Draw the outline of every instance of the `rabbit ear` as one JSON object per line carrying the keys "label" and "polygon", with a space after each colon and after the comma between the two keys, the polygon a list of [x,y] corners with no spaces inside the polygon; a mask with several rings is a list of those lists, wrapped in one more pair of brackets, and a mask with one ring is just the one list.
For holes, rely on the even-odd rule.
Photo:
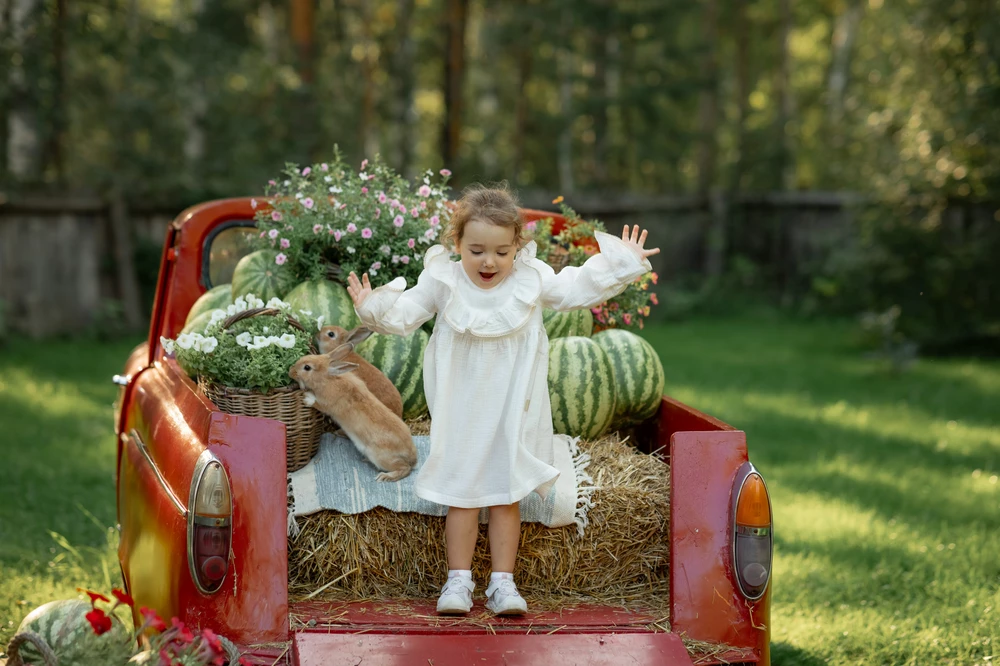
{"label": "rabbit ear", "polygon": [[335,361],[343,358],[353,351],[354,347],[353,343],[348,342],[337,347],[326,354],[331,361]]}
{"label": "rabbit ear", "polygon": [[356,345],[362,342],[372,335],[374,331],[364,326],[359,326],[352,330],[348,335],[346,341]]}
{"label": "rabbit ear", "polygon": [[358,367],[358,363],[338,362],[330,365],[327,372],[331,376],[335,376],[347,373],[352,371]]}

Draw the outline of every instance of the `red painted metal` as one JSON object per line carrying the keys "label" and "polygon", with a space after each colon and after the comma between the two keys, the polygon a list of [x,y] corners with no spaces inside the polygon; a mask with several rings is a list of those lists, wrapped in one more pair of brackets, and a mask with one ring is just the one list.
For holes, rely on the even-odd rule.
{"label": "red painted metal", "polygon": [[569,635],[555,633],[548,635],[524,635],[518,634],[463,636],[453,636],[443,641],[434,636],[415,634],[402,635],[354,634],[297,634],[294,640],[294,651],[298,666],[355,666],[362,663],[368,666],[389,666],[423,664],[438,666],[466,666],[479,663],[484,666],[517,665],[585,664],[595,666],[617,666],[621,664],[691,666],[692,662],[679,636],[668,633]]}
{"label": "red painted metal", "polygon": [[[460,625],[433,617],[433,600],[386,602],[382,604],[308,602],[287,604],[286,499],[284,426],[275,421],[219,413],[171,358],[165,358],[159,336],[174,337],[181,329],[190,306],[204,291],[201,280],[206,238],[222,223],[254,217],[249,198],[211,202],[188,209],[171,226],[163,256],[148,343],[137,348],[125,364],[133,382],[120,393],[121,413],[116,426],[126,437],[119,442],[118,507],[122,529],[119,555],[126,582],[139,607],[145,605],[199,627],[209,627],[249,648],[252,663],[277,665],[338,663],[312,660],[311,649],[337,654],[361,642],[367,663],[415,663],[398,651],[404,648],[439,666],[456,653],[483,658],[541,658],[558,663],[605,659],[614,664],[633,652],[640,663],[689,663],[677,635],[683,633],[695,640],[724,642],[739,650],[718,658],[769,664],[769,589],[761,600],[749,604],[739,595],[731,568],[733,475],[747,459],[745,434],[668,396],[664,398],[657,416],[642,427],[642,435],[671,456],[671,627],[674,633],[651,632],[646,625],[664,619],[611,607],[585,606],[554,613],[533,613],[522,619],[487,619],[489,626]],[[187,568],[185,520],[129,433],[134,429],[169,489],[186,507],[195,460],[207,448],[221,461],[229,476],[234,502],[232,555],[229,574],[218,594],[199,594]],[[292,661],[290,617],[316,619],[315,627],[294,634],[300,662]],[[525,220],[553,216],[557,233],[564,220],[557,214],[526,209]],[[539,628],[558,632],[539,636]]]}

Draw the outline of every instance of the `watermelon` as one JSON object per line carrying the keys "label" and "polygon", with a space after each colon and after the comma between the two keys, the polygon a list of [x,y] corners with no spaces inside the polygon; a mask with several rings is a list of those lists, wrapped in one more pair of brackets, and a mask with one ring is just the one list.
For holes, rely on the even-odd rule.
{"label": "watermelon", "polygon": [[423,417],[427,412],[427,404],[423,388],[423,356],[430,337],[423,329],[418,329],[408,336],[373,334],[356,348],[357,353],[383,372],[400,392],[403,402],[403,418],[408,420]]}
{"label": "watermelon", "polygon": [[[19,627],[17,633],[28,631],[38,633],[55,652],[59,665],[88,666],[107,666],[111,664],[124,664],[134,652],[132,640],[121,621],[113,620],[110,630],[99,636],[95,633],[85,616],[93,609],[88,601],[72,599],[49,602],[35,609],[24,618]],[[20,646],[19,655],[23,663],[42,665],[44,660],[39,652],[33,645],[27,643]]]}
{"label": "watermelon", "polygon": [[548,386],[555,432],[590,439],[597,438],[611,425],[615,411],[616,398],[613,366],[604,349],[590,338],[579,336],[552,339],[549,346]]}
{"label": "watermelon", "polygon": [[654,415],[660,406],[664,388],[665,376],[661,361],[653,347],[643,338],[627,330],[621,329],[607,329],[594,335],[591,339],[606,351],[613,367],[617,399],[615,413],[615,424],[620,427],[635,425]]}
{"label": "watermelon", "polygon": [[546,308],[543,312],[543,323],[549,339],[574,336],[590,337],[593,329],[593,316],[590,310],[585,308],[566,312],[562,312]]}
{"label": "watermelon", "polygon": [[234,302],[233,301],[231,285],[227,283],[212,288],[200,296],[192,306],[188,313],[185,323],[185,325],[204,312],[208,312],[217,309],[225,309]]}
{"label": "watermelon", "polygon": [[[300,319],[309,318],[315,321],[319,316],[323,316],[322,325],[336,325],[349,330],[359,325],[360,321],[355,312],[353,302],[345,287],[337,283],[326,280],[302,282],[288,292],[283,300],[290,305],[295,316]],[[308,311],[310,315],[300,314],[300,311]]]}
{"label": "watermelon", "polygon": [[286,264],[276,264],[276,258],[278,253],[272,250],[258,250],[243,257],[235,267],[231,284],[233,300],[251,293],[266,303],[273,297],[281,298],[295,286],[296,282],[292,269]]}
{"label": "watermelon", "polygon": [[211,322],[211,318],[214,310],[209,310],[198,315],[193,319],[186,323],[181,333],[203,333],[207,327]]}

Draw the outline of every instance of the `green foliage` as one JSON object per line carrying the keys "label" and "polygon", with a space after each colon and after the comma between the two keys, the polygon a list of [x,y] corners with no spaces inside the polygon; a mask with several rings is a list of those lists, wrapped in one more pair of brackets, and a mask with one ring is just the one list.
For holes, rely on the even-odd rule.
{"label": "green foliage", "polygon": [[225,386],[263,391],[290,385],[289,369],[299,358],[310,353],[311,340],[318,331],[315,320],[305,319],[297,320],[306,330],[301,330],[288,321],[293,314],[289,305],[274,298],[266,306],[280,310],[280,314],[259,314],[240,319],[227,328],[222,328],[227,317],[250,309],[264,307],[265,303],[251,296],[244,300],[241,296],[226,310],[214,310],[213,320],[202,333],[182,333],[174,340],[164,339],[164,346],[168,353],[175,350],[178,363],[193,377],[199,376]]}
{"label": "green foliage", "polygon": [[435,241],[449,217],[445,193],[449,172],[443,170],[439,181],[429,169],[413,186],[376,157],[370,162],[364,159],[358,172],[344,163],[340,152],[336,151],[333,160],[302,168],[289,163],[279,178],[269,181],[267,206],[259,207],[255,218],[262,235],[256,239],[257,247],[277,250],[280,263],[289,262],[299,281],[327,278],[332,270],[344,283],[349,272],[368,273],[375,287],[402,275],[412,287],[422,269],[422,257],[426,247]]}

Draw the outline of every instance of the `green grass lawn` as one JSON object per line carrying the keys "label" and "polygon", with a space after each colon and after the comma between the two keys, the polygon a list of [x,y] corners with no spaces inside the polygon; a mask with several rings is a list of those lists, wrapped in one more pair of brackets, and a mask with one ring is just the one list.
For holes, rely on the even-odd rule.
{"label": "green grass lawn", "polygon": [[[772,619],[774,664],[989,664],[1000,656],[1000,486],[1000,362],[921,360],[907,373],[895,377],[852,346],[850,323],[805,323],[761,314],[729,319],[712,318],[648,328],[645,333],[664,358],[669,393],[746,431],[752,458],[768,480],[775,512],[776,554]],[[6,643],[24,613],[50,599],[72,596],[81,584],[104,590],[119,579],[114,548],[113,439],[110,407],[116,393],[109,377],[120,369],[133,341],[113,344],[14,341],[0,351],[0,549],[0,643]]]}

